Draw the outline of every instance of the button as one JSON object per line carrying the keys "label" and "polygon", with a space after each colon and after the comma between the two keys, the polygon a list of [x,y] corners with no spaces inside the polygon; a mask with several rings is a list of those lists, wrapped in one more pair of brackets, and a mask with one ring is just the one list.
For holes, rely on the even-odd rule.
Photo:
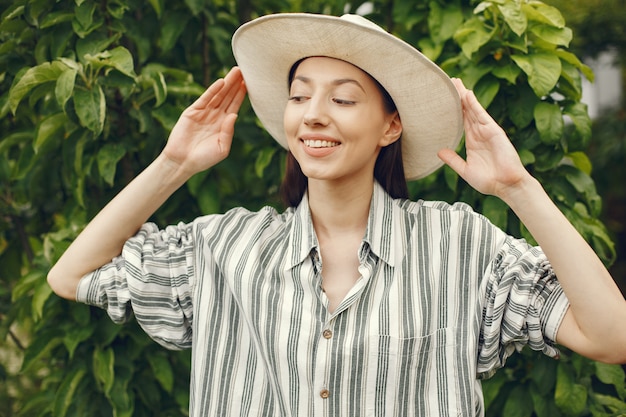
{"label": "button", "polygon": [[332,336],[332,331],[327,329],[323,331],[323,337],[326,339],[330,339]]}
{"label": "button", "polygon": [[330,394],[329,390],[325,389],[322,389],[320,392],[320,397],[324,399],[325,399],[329,398]]}

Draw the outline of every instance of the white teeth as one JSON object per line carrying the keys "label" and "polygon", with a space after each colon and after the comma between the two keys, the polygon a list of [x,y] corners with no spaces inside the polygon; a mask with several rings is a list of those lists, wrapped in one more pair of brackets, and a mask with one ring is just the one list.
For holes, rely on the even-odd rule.
{"label": "white teeth", "polygon": [[316,148],[320,148],[333,147],[338,145],[339,143],[338,142],[322,140],[304,140],[305,145],[308,147]]}

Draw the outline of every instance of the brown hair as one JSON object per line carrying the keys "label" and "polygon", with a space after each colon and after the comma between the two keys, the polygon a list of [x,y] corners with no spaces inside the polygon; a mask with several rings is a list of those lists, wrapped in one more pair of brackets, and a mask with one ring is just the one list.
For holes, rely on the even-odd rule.
{"label": "brown hair", "polygon": [[[401,137],[390,145],[381,148],[374,167],[374,177],[392,198],[408,198],[408,190],[404,172],[401,147]],[[286,170],[280,188],[280,193],[284,204],[289,207],[296,207],[302,199],[308,184],[308,178],[304,175],[298,162],[289,150],[286,157]],[[387,114],[391,114],[397,111],[395,103],[384,87],[374,78],[368,74],[378,88],[383,98],[384,109]],[[297,68],[304,58],[295,63],[290,69],[288,83],[290,87]]]}

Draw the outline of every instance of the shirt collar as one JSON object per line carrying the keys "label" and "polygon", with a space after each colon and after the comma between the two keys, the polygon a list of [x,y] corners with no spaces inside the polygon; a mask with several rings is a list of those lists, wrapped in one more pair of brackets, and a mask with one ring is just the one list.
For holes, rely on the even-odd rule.
{"label": "shirt collar", "polygon": [[394,257],[395,251],[394,230],[398,225],[400,218],[397,214],[398,207],[394,204],[392,197],[388,194],[378,182],[375,182],[369,213],[368,224],[365,235],[364,240],[369,245],[372,252],[390,266],[395,266]]}
{"label": "shirt collar", "polygon": [[318,241],[313,227],[308,200],[308,192],[305,192],[299,205],[295,209],[291,224],[291,229],[288,241],[287,251],[288,261],[287,265],[290,269],[303,262],[306,257],[310,254],[313,249],[318,247]]}
{"label": "shirt collar", "polygon": [[[397,213],[398,207],[394,204],[393,200],[377,181],[375,182],[371,201],[367,227],[363,241],[368,244],[372,252],[390,266],[394,266],[395,243],[393,238],[394,234],[392,230],[398,226],[396,221],[400,219]],[[305,192],[304,196],[295,211],[292,219],[291,230],[286,253],[289,260],[287,264],[289,269],[303,262],[306,257],[310,255],[311,251],[318,248],[319,244],[313,227],[308,200],[308,193]]]}

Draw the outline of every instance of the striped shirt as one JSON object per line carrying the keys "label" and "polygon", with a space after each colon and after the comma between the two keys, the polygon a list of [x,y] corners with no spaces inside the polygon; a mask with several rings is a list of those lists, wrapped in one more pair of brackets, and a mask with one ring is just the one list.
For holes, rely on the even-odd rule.
{"label": "striped shirt", "polygon": [[553,342],[568,302],[542,250],[505,234],[466,205],[437,202],[394,200],[376,183],[366,231],[358,252],[360,278],[332,314],[320,285],[323,266],[306,196],[298,207],[278,214],[272,207],[253,212],[239,208],[161,230],[149,223],[127,242],[120,257],[80,280],[77,299],[104,308],[115,322],[123,322],[133,315],[150,337],[171,349],[192,348],[190,416],[201,416],[484,416],[480,379],[492,375],[513,351],[527,345],[553,357],[558,355]]}

